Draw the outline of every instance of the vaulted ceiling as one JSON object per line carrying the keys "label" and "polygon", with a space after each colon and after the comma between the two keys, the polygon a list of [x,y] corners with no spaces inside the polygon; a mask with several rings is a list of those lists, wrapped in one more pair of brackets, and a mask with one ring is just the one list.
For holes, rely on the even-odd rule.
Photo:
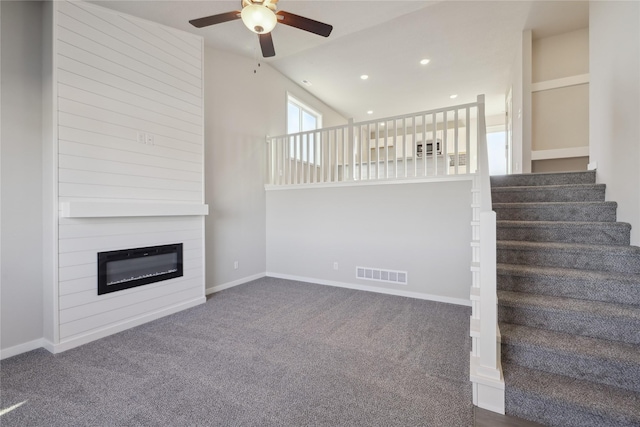
{"label": "vaulted ceiling", "polygon": [[[142,1],[92,1],[99,5],[203,36],[207,46],[236,53],[270,65],[344,115],[358,121],[385,117],[474,101],[477,94],[486,93],[488,114],[501,114],[504,110],[504,97],[509,85],[510,75],[523,30],[531,28],[535,37],[544,37],[588,26],[588,1],[456,1],[378,1],[280,0],[277,8],[333,25],[334,29],[330,37],[325,38],[284,25],[277,25],[272,34],[277,56],[271,58],[262,58],[257,37],[238,20],[198,29],[187,23],[191,19],[241,9],[241,1],[146,0]],[[422,66],[419,61],[426,58],[431,61]],[[364,74],[370,76],[366,81],[359,77]],[[302,80],[310,82],[311,86],[303,85]]]}

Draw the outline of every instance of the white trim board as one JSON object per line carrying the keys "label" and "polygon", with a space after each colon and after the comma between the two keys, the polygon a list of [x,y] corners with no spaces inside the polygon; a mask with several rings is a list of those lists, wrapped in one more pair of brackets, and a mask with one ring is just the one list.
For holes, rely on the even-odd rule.
{"label": "white trim board", "polygon": [[41,338],[14,346],[6,349],[0,350],[0,360],[2,360],[24,353],[35,350],[39,348],[45,347],[46,344],[44,338]]}
{"label": "white trim board", "polygon": [[418,178],[412,178],[402,179],[404,178],[392,179],[368,180],[359,181],[355,180],[335,182],[295,184],[285,184],[281,185],[273,184],[265,184],[265,191],[293,190],[298,190],[322,188],[350,187],[357,186],[395,185],[400,184],[412,184],[461,181],[471,181],[475,177],[476,173],[465,174]]}
{"label": "white trim board", "polygon": [[470,377],[473,387],[473,404],[483,409],[501,414],[505,414],[505,385],[501,366],[498,367],[497,372],[498,379],[492,378],[482,375],[483,370],[478,358],[472,354],[470,356]]}
{"label": "white trim board", "polygon": [[45,346],[46,349],[55,354],[63,352],[82,345],[132,328],[196,306],[206,302],[206,297],[199,297],[189,301],[164,308],[160,310],[126,320],[108,327],[94,331],[90,333],[74,337],[63,341],[58,344],[53,344],[52,347]]}
{"label": "white trim board", "polygon": [[355,284],[305,277],[271,272],[267,272],[265,276],[269,277],[297,281],[314,284],[344,288],[397,296],[412,298],[452,304],[466,306],[471,306],[471,301],[466,299],[455,298],[430,294],[407,291],[388,289],[371,286]]}
{"label": "white trim board", "polygon": [[205,289],[205,294],[208,295],[243,284],[265,277],[268,274],[264,273],[259,273],[254,275],[239,279],[219,285],[208,288]]}
{"label": "white trim board", "polygon": [[70,202],[60,202],[60,217],[67,218],[87,218],[110,217],[171,216],[206,216],[209,212],[209,208],[207,204],[187,203],[152,203],[134,202],[130,203],[116,202],[106,202],[94,201],[88,202],[70,201]]}
{"label": "white trim board", "polygon": [[531,155],[531,161],[537,160],[558,159],[562,158],[589,157],[589,146],[584,146],[582,147],[577,147],[556,149],[542,150],[532,150]]}
{"label": "white trim board", "polygon": [[555,89],[567,87],[584,84],[589,84],[590,76],[587,72],[587,74],[578,75],[562,78],[532,83],[531,88],[531,92],[536,92]]}

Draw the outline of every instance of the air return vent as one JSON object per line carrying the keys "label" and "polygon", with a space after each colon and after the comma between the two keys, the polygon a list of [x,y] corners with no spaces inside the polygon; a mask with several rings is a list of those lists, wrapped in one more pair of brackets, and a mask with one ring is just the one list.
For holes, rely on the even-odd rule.
{"label": "air return vent", "polygon": [[356,267],[356,278],[366,280],[399,284],[408,284],[408,273],[405,271],[398,271],[364,267]]}

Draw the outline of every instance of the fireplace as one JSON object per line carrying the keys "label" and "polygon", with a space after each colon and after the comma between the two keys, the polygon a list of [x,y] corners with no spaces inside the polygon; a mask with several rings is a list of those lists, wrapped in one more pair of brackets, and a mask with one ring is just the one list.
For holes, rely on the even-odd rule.
{"label": "fireplace", "polygon": [[180,243],[167,245],[120,250],[98,253],[98,295],[109,293],[183,276],[183,245]]}

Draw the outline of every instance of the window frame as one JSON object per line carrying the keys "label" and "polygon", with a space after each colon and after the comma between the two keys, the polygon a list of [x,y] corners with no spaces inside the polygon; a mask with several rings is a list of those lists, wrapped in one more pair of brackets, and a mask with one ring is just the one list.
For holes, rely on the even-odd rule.
{"label": "window frame", "polygon": [[[289,113],[289,105],[291,104],[299,109],[298,124],[298,129],[303,129],[303,121],[304,113],[313,116],[316,120],[316,126],[314,130],[322,129],[322,114],[318,111],[291,94],[287,92],[286,105],[286,124],[287,134],[295,134],[305,132],[310,132],[311,130],[300,130],[299,132],[291,133],[289,132],[291,119]],[[299,153],[295,157],[293,146],[294,142],[290,139],[290,144],[289,157],[303,163],[319,164],[319,161],[316,161],[316,155],[317,147],[315,143],[315,134],[309,144],[309,149],[310,153],[305,152],[301,149]]]}

